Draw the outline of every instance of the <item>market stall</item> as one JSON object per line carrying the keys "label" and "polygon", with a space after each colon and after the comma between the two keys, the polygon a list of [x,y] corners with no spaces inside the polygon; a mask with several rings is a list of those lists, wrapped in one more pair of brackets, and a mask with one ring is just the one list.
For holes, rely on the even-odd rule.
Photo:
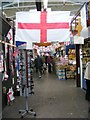
{"label": "market stall", "polygon": [[[59,80],[74,79],[75,79],[76,73],[76,58],[75,51],[75,47],[71,48],[73,47],[69,47],[72,45],[68,45],[68,46],[67,48],[65,44],[62,45],[64,46],[61,46],[57,51],[56,49],[57,53],[56,58],[56,63],[55,61],[56,65],[56,73],[59,79]],[[68,51],[67,49],[68,47]]]}

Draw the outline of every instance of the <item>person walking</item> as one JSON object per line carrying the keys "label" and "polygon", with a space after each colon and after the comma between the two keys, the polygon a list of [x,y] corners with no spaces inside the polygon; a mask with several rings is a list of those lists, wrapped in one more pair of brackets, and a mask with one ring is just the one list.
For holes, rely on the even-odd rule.
{"label": "person walking", "polygon": [[46,66],[45,61],[46,63],[45,59],[45,55],[42,55],[41,58],[43,63],[42,70],[42,71],[44,75],[46,68]]}
{"label": "person walking", "polygon": [[34,66],[36,70],[36,72],[38,72],[38,68],[37,61],[37,55],[34,60]]}
{"label": "person walking", "polygon": [[90,61],[88,61],[86,65],[86,69],[85,72],[84,77],[86,81],[86,93],[85,97],[88,102],[88,107],[89,117],[90,115]]}
{"label": "person walking", "polygon": [[42,70],[43,62],[40,56],[38,54],[36,60],[36,64],[38,71],[40,79],[42,75]]}
{"label": "person walking", "polygon": [[52,61],[51,56],[48,56],[47,60],[48,66],[48,72],[51,73],[51,59]]}

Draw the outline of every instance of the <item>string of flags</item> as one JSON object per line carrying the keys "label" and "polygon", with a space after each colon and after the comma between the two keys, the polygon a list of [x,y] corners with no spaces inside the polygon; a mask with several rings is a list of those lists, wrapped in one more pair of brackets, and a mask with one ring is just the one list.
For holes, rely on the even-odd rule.
{"label": "string of flags", "polygon": [[62,46],[62,44],[66,46],[70,45],[71,44],[70,41],[65,42],[60,43],[58,42],[53,44],[46,47],[44,46],[40,46],[39,48],[39,46],[34,44],[33,46],[33,50],[34,49],[46,52],[55,50],[56,49]]}

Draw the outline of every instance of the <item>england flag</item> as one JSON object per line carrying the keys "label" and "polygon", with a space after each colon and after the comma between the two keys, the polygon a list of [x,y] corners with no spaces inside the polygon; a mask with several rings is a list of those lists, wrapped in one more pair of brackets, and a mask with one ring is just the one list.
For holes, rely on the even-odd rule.
{"label": "england flag", "polygon": [[33,42],[54,42],[56,41],[63,42],[67,41],[70,37],[70,11],[59,11],[43,12],[38,11],[36,12],[32,12],[28,11],[30,12],[17,12],[16,15],[16,31],[15,40],[18,41],[27,42],[27,49],[29,49],[33,46],[31,46]]}

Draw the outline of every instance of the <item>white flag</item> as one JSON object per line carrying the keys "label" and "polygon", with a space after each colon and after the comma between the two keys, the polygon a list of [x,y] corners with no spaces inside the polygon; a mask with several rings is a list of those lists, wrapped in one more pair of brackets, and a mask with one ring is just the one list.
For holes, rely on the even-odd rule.
{"label": "white flag", "polygon": [[36,11],[38,12],[17,12],[16,15],[16,33],[15,40],[18,41],[22,41],[27,42],[27,48],[31,47],[30,43],[31,44],[33,42],[49,42],[58,41],[63,42],[67,40],[70,36],[69,26],[70,20],[70,11],[58,11],[46,12],[42,12]]}
{"label": "white flag", "polygon": [[81,10],[80,13],[81,11],[81,24],[83,28],[86,28],[87,26],[86,20],[87,22],[86,17],[86,5],[85,3]]}

